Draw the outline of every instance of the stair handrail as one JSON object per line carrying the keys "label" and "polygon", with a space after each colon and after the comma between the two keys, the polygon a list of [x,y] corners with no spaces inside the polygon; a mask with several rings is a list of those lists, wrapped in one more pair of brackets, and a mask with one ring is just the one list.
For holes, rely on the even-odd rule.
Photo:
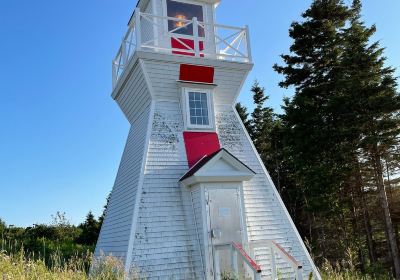
{"label": "stair handrail", "polygon": [[260,247],[266,247],[270,248],[271,257],[271,261],[272,277],[273,280],[278,279],[276,263],[276,253],[289,264],[293,268],[295,275],[295,280],[303,280],[303,268],[301,263],[299,262],[291,255],[280,245],[276,242],[272,240],[258,240],[256,241],[249,242],[249,247],[253,250]]}
{"label": "stair handrail", "polygon": [[256,263],[247,253],[243,248],[241,244],[235,242],[220,244],[212,246],[215,248],[214,255],[214,260],[215,280],[221,280],[221,275],[219,259],[219,251],[222,249],[230,248],[231,254],[231,261],[232,269],[235,274],[239,274],[238,263],[238,255],[245,262],[252,271],[254,276],[253,280],[261,280],[261,266]]}

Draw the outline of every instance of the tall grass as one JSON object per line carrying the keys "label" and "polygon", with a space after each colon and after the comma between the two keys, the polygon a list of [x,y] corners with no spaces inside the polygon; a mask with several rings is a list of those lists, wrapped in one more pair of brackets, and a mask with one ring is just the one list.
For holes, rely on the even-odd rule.
{"label": "tall grass", "polygon": [[[76,256],[66,260],[58,253],[54,253],[51,257],[51,265],[47,264],[44,259],[38,258],[28,254],[22,249],[15,253],[7,253],[4,251],[0,251],[0,280],[110,280],[143,279],[136,271],[131,271],[128,276],[125,272],[123,263],[117,258],[110,256],[102,256],[93,261],[93,257],[90,253],[86,256]],[[391,280],[392,278],[384,274],[372,274],[366,275],[357,271],[351,260],[333,265],[327,262],[321,267],[321,272],[323,279],[332,280]],[[230,274],[226,274],[222,279],[238,279]],[[91,263],[90,273],[88,267]]]}
{"label": "tall grass", "polygon": [[12,254],[8,254],[4,251],[0,251],[0,279],[3,280],[74,280],[115,280],[138,279],[137,274],[131,273],[129,279],[124,270],[122,262],[117,258],[110,256],[101,257],[92,263],[93,265],[89,274],[88,271],[88,260],[81,257],[73,257],[66,261],[63,260],[60,254],[55,254],[51,256],[52,262],[51,266],[47,265],[43,259],[34,258],[31,256],[27,256],[22,249],[18,253]]}
{"label": "tall grass", "polygon": [[321,267],[321,271],[323,279],[342,280],[394,280],[385,270],[385,269],[376,264],[371,264],[369,268],[367,268],[368,272],[362,274],[357,267],[359,266],[357,254],[349,248],[346,252],[346,258],[339,262],[332,264],[326,260]]}

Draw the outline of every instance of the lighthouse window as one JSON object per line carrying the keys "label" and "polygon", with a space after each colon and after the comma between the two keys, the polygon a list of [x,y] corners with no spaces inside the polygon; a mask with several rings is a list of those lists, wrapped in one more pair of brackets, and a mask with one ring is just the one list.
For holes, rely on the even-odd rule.
{"label": "lighthouse window", "polygon": [[183,99],[185,118],[185,124],[188,129],[194,129],[201,130],[208,129],[213,129],[214,125],[213,108],[211,90],[207,89],[195,88],[183,88]]}
{"label": "lighthouse window", "polygon": [[[173,32],[173,33],[193,36],[193,24],[187,22],[196,17],[198,21],[203,22],[203,6],[176,1],[171,0],[167,0],[167,16],[171,18],[176,18],[173,20],[168,20],[168,30]],[[204,37],[204,29],[199,26],[199,36]]]}
{"label": "lighthouse window", "polygon": [[202,92],[189,92],[189,100],[190,120],[190,124],[193,125],[204,125],[208,126],[209,124],[209,116],[208,109],[207,94]]}

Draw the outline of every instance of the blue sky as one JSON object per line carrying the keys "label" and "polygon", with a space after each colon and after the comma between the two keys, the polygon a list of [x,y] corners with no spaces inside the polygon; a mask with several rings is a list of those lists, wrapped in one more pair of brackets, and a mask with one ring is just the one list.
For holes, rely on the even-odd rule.
{"label": "blue sky", "polygon": [[[99,215],[113,184],[129,127],[127,122],[110,96],[111,88],[111,61],[118,48],[136,0],[75,0],[63,1],[1,0],[0,8],[0,217],[10,224],[22,226],[48,222],[56,211],[64,211],[73,224],[82,221],[89,210]],[[258,79],[271,96],[269,105],[279,110],[282,98],[290,95],[290,91],[280,89],[276,84],[283,78],[272,71],[272,64],[280,61],[279,54],[287,52],[291,42],[288,36],[288,29],[291,22],[300,18],[300,14],[308,7],[310,0],[281,0],[277,1],[253,0],[223,0],[220,6],[217,17],[219,23],[238,26],[249,25],[255,66],[246,83],[239,100],[247,105],[251,104],[249,89],[254,79]],[[378,28],[376,38],[387,48],[388,64],[400,69],[400,23],[398,19],[400,0],[365,0],[363,13],[368,24],[376,23]]]}

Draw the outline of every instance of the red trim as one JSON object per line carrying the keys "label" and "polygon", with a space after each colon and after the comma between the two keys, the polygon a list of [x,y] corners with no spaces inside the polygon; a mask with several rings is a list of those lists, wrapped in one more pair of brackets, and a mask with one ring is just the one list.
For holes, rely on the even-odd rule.
{"label": "red trim", "polygon": [[[195,56],[194,49],[194,40],[185,38],[171,38],[171,47],[174,49],[180,49],[185,50],[181,52],[179,51],[172,51],[173,54],[183,55],[190,56]],[[199,41],[199,51],[203,51],[204,49],[204,43],[203,41]],[[204,57],[204,54],[200,54],[200,57]]]}
{"label": "red trim", "polygon": [[212,67],[195,65],[181,64],[180,67],[180,80],[185,81],[197,82],[206,83],[213,83],[214,81],[214,68]]}
{"label": "red trim", "polygon": [[205,156],[211,155],[212,154],[220,149],[220,146],[217,133],[213,132],[192,132],[184,131],[183,134],[185,145],[188,164],[190,168],[194,165]]}
{"label": "red trim", "polygon": [[253,269],[257,271],[257,273],[260,273],[261,271],[261,266],[256,263],[246,252],[240,244],[233,242],[232,241],[232,246],[246,259]]}

